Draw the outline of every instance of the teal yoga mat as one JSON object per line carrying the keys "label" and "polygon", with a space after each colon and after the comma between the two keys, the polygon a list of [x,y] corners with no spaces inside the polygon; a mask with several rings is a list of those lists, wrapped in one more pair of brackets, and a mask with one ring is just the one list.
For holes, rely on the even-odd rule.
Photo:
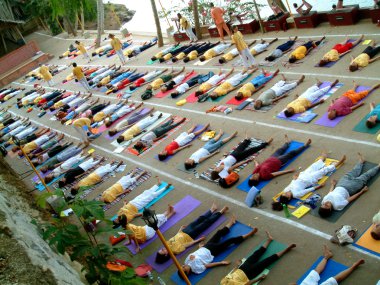
{"label": "teal yoga mat", "polygon": [[370,129],[366,125],[366,120],[368,119],[369,115],[367,115],[353,128],[353,132],[354,131],[362,133],[375,134],[380,130],[380,123],[377,123],[375,127]]}

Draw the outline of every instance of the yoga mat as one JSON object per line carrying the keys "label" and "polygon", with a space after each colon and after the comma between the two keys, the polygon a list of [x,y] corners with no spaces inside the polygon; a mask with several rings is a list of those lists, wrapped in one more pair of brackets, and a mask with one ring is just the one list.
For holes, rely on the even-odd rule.
{"label": "yoga mat", "polygon": [[[349,209],[356,200],[350,203],[340,211],[333,211],[331,216],[323,219],[329,222],[333,223],[337,222],[342,215]],[[363,173],[370,169],[374,167],[379,164],[366,161],[363,167],[362,173]],[[310,212],[313,216],[320,217],[318,213],[318,210],[321,204],[321,200],[316,204],[316,208],[311,210]],[[380,175],[380,172],[378,172],[367,184],[368,188]]]}
{"label": "yoga mat", "polygon": [[[189,195],[188,195],[174,205],[174,208],[176,212],[165,224],[160,227],[160,231],[163,233],[165,232],[173,226],[178,222],[195,210],[197,207],[201,205],[201,202],[198,200]],[[154,237],[148,240],[144,243],[140,245],[141,249],[145,248],[157,239],[157,235],[154,236]],[[136,254],[135,247],[134,243],[129,245],[127,245],[128,249],[134,254]]]}
{"label": "yoga mat", "polygon": [[[115,140],[119,135],[125,131],[126,130],[119,132],[113,136],[110,136],[107,132],[104,137],[108,140]],[[136,111],[138,112],[142,111],[141,112],[146,115],[150,112],[151,108],[143,108],[142,110]],[[121,117],[120,120],[122,119]],[[131,114],[130,112],[129,114]],[[124,118],[125,120],[125,117]]]}
{"label": "yoga mat", "polygon": [[[251,176],[250,174],[244,181],[237,186],[237,190],[238,189],[245,192],[250,192],[248,191],[252,188],[248,185],[248,181]],[[291,141],[291,142],[288,148],[285,153],[289,153],[291,151],[300,147],[304,145],[305,144],[297,141]],[[303,152],[303,151],[295,157],[290,160],[284,165],[280,168],[280,171],[284,170],[284,169],[299,157]],[[256,186],[255,187],[259,190],[263,189],[271,180],[266,180],[268,181],[260,181],[260,183]]]}
{"label": "yoga mat", "polygon": [[[331,259],[329,259],[324,270],[323,271],[320,275],[321,280],[317,283],[320,284],[327,280],[327,279],[336,275],[342,271],[346,270],[348,267]],[[301,284],[302,282],[312,270],[314,270],[320,262],[324,257],[320,256],[317,260],[307,271],[297,282],[297,284]]]}
{"label": "yoga mat", "polygon": [[[249,233],[252,229],[252,228],[246,225],[239,222],[236,222],[231,228],[229,233],[221,239],[225,240],[232,237],[243,235]],[[238,247],[238,245],[233,245],[229,247],[225,250],[225,251],[215,257],[214,258],[213,262],[218,262],[222,261]],[[212,270],[213,269],[206,269],[203,273],[199,274],[191,274],[188,276],[189,280],[193,285],[201,281],[208,273],[208,272]],[[186,283],[179,277],[177,272],[176,272],[172,274],[171,279],[174,283],[178,285],[182,285],[182,284],[186,285]]]}
{"label": "yoga mat", "polygon": [[271,62],[263,60],[264,61],[259,62],[259,66],[266,66],[270,67],[274,65],[283,57],[291,51],[292,51],[298,47],[306,43],[306,42],[302,40],[299,40],[295,42],[291,48],[291,49],[286,52],[283,53],[281,57],[277,58],[273,61]]}
{"label": "yoga mat", "polygon": [[206,60],[202,62],[199,60],[192,65],[198,66],[202,66],[205,65],[211,61],[211,60],[220,55],[222,54],[219,54],[214,57],[208,60]]}
{"label": "yoga mat", "polygon": [[[285,116],[283,111],[280,112],[276,117],[283,120],[298,122],[303,123],[308,123],[312,121],[317,115],[316,113],[313,113],[313,110],[318,107],[319,107],[319,105],[302,113],[298,113],[289,118]],[[323,99],[325,100],[328,98],[340,88],[344,84],[338,83],[326,93],[313,102],[312,101],[313,104]],[[320,88],[324,88],[330,85],[330,82],[323,82]]]}
{"label": "yoga mat", "polygon": [[111,126],[109,127],[106,126],[104,122],[99,128],[98,126],[98,133],[102,133],[107,130],[109,130],[113,126],[117,124],[133,112],[135,110],[132,110],[132,111],[119,118],[114,122],[113,122]]}
{"label": "yoga mat", "polygon": [[369,128],[366,126],[366,122],[369,116],[368,114],[353,128],[353,132],[354,131],[362,133],[375,134],[380,130],[380,123],[377,123],[375,127],[371,128]]}
{"label": "yoga mat", "polygon": [[[343,54],[345,55],[341,55],[337,61],[328,62],[327,64],[323,66],[319,66],[319,63],[316,64],[315,67],[328,68],[332,67],[334,65],[342,58],[347,54]],[[348,42],[352,43],[356,41],[354,39],[350,39],[349,38]],[[351,50],[352,50],[356,47],[354,46]]]}
{"label": "yoga mat", "polygon": [[[170,259],[166,262],[162,264],[159,264],[155,262],[156,254],[156,252],[155,252],[147,258],[146,259],[147,263],[151,265],[157,272],[161,273],[171,266],[172,264],[172,260]],[[227,220],[226,219],[225,215],[221,215],[213,224],[198,236],[195,238],[197,239],[202,236],[207,236],[216,229],[223,223]],[[183,256],[188,252],[190,251],[191,247],[189,247],[183,252],[177,255],[177,259],[178,259]]]}
{"label": "yoga mat", "polygon": [[187,103],[193,103],[197,102],[198,98],[198,97],[195,96],[195,92],[192,92],[186,99]]}
{"label": "yoga mat", "polygon": [[353,244],[354,246],[373,254],[380,257],[380,241],[373,239],[370,233],[371,232],[372,224]]}
{"label": "yoga mat", "polygon": [[184,83],[188,80],[197,75],[196,72],[192,71],[194,72],[192,72],[181,81],[181,83],[177,84],[174,88],[165,92],[160,91],[153,97],[157,98],[161,98],[165,97],[175,90],[175,87],[182,84],[183,83]]}
{"label": "yoga mat", "polygon": [[[151,207],[161,199],[165,196],[171,191],[174,190],[174,186],[172,184],[169,188],[160,195],[151,201],[146,207],[146,208],[150,208]],[[162,190],[161,189],[166,187],[169,184],[166,182],[161,182],[161,184],[160,186],[156,191]],[[143,209],[142,209],[138,212],[142,213],[143,211]]]}
{"label": "yoga mat", "polygon": [[[328,119],[328,113],[326,112],[322,117],[315,122],[315,124],[331,128],[333,128],[339,124],[345,117],[346,116],[341,116],[337,117],[333,120]],[[355,90],[358,92],[366,90],[368,90],[372,87],[362,86],[357,86],[359,87]],[[364,98],[360,101],[358,102],[361,102],[370,96],[370,93],[368,96]]]}
{"label": "yoga mat", "polygon": [[[194,128],[193,133],[198,131],[204,127],[204,125],[196,125],[195,130]],[[175,153],[174,155],[168,155],[165,160],[164,160],[160,162],[165,162],[169,161],[173,156],[174,158]],[[155,155],[154,158],[159,161],[161,161],[158,159],[158,155]],[[198,135],[199,136],[195,136],[191,142],[188,143],[190,143],[196,139],[196,138],[200,136]]]}

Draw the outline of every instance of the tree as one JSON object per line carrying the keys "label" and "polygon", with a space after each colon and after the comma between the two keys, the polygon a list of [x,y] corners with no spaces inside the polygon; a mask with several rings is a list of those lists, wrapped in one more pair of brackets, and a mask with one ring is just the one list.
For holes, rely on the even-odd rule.
{"label": "tree", "polygon": [[163,39],[161,27],[159,18],[156,5],[155,0],[151,0],[150,2],[151,2],[152,9],[155,21],[157,33],[158,43],[158,47],[162,47],[163,45]]}
{"label": "tree", "polygon": [[198,4],[198,0],[193,0],[192,4],[193,6],[193,14],[195,27],[196,35],[198,39],[202,39],[202,35],[200,25],[199,19]]}
{"label": "tree", "polygon": [[100,47],[101,37],[104,32],[104,8],[103,1],[101,0],[97,0],[97,31],[96,46],[97,48]]}

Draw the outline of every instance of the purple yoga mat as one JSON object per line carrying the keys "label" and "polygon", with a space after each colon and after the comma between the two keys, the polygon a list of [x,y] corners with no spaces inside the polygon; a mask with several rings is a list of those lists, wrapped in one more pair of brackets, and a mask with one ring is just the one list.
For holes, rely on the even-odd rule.
{"label": "purple yoga mat", "polygon": [[[172,265],[172,261],[171,259],[166,262],[162,264],[155,263],[156,253],[153,253],[152,255],[147,258],[146,259],[147,263],[151,265],[156,271],[161,273],[162,272]],[[197,238],[201,236],[206,236],[208,235],[226,221],[226,217],[222,214],[219,219],[215,222],[206,230],[199,236]],[[183,252],[176,256],[179,258],[186,254],[189,250],[190,252],[191,247],[189,247]]]}
{"label": "purple yoga mat", "polygon": [[[196,199],[189,195],[180,200],[176,205],[175,203],[174,208],[176,212],[161,228],[160,226],[160,231],[163,233],[169,229],[179,221],[181,220],[188,215],[198,207],[201,203],[200,201]],[[146,247],[150,244],[156,239],[157,239],[157,235],[155,235],[155,236],[139,246],[142,249]],[[127,245],[128,249],[134,254],[136,254],[135,247],[136,246],[132,243],[129,245]]]}
{"label": "purple yoga mat", "polygon": [[[125,131],[122,131],[118,133],[111,137],[107,132],[104,136],[104,137],[109,140],[113,140],[117,138],[120,134],[124,132]],[[152,108],[144,108],[141,110],[138,111],[141,112],[145,114],[148,114],[151,109]]]}
{"label": "purple yoga mat", "polygon": [[[328,113],[326,112],[322,117],[315,122],[315,124],[326,127],[333,128],[339,124],[345,117],[346,116],[341,116],[337,117],[333,120],[330,120],[328,117]],[[372,87],[364,86],[360,86],[355,90],[358,92],[368,90]],[[364,98],[359,102],[361,102],[367,98],[368,98],[369,94],[368,96]]]}
{"label": "purple yoga mat", "polygon": [[[40,175],[43,179],[44,178],[53,171],[49,170],[48,171],[44,173],[40,171]],[[33,182],[37,183],[39,180],[38,176],[36,175],[32,178]]]}
{"label": "purple yoga mat", "polygon": [[131,114],[134,110],[130,112],[116,120],[110,127],[105,127],[107,126],[103,123],[98,129],[98,132],[101,133],[109,129],[113,126],[117,124]]}

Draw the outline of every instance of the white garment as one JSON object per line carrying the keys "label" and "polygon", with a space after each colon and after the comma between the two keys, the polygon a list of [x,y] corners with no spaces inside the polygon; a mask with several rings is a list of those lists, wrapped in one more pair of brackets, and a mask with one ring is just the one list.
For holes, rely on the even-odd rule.
{"label": "white garment", "polygon": [[131,111],[136,109],[135,107],[131,107],[127,105],[126,105],[122,107],[115,113],[119,118],[130,112],[131,112]]}
{"label": "white garment", "polygon": [[45,134],[46,135],[43,135],[34,140],[34,142],[38,147],[42,145],[44,143],[50,139],[50,137],[49,136]]}
{"label": "white garment", "polygon": [[146,82],[150,81],[163,72],[159,70],[155,70],[155,71],[150,72],[144,76],[142,77],[145,81]]}
{"label": "white garment", "polygon": [[[158,185],[155,185],[150,188],[151,189],[146,190],[142,193],[129,202],[129,203],[133,205],[139,210],[143,209],[145,207],[153,200],[160,195],[163,191],[156,191],[160,188],[159,187]],[[164,190],[164,189],[165,188],[161,189]]]}
{"label": "white garment", "polygon": [[188,37],[189,37],[190,41],[197,41],[197,38],[193,31],[191,26],[189,25],[187,29],[185,29],[185,32]]}
{"label": "white garment", "polygon": [[255,53],[260,53],[264,51],[269,45],[269,43],[267,42],[263,43],[260,43],[254,46],[251,50],[253,50],[257,52]]}
{"label": "white garment", "polygon": [[188,84],[186,83],[184,83],[182,84],[177,87],[176,86],[176,90],[179,94],[183,94],[184,93],[190,88]]}
{"label": "white garment", "polygon": [[101,160],[94,160],[94,158],[91,158],[87,160],[79,165],[79,167],[85,171],[87,171],[97,165],[100,161]]}
{"label": "white garment", "polygon": [[324,204],[327,202],[331,202],[332,205],[334,210],[339,210],[337,211],[343,210],[343,208],[349,204],[348,200],[350,196],[348,192],[345,188],[341,187],[336,187],[333,191],[327,194],[323,199],[321,203]]}
{"label": "white garment", "polygon": [[176,82],[175,83],[175,84],[179,84],[180,83],[184,80],[185,76],[185,74],[181,74],[172,79],[172,81]]}
{"label": "white garment", "polygon": [[86,91],[90,91],[90,87],[88,82],[86,78],[87,77],[84,77],[78,80],[78,82],[84,87]]}
{"label": "white garment", "polygon": [[283,52],[279,49],[275,49],[270,55],[274,57],[274,58],[278,58],[282,56],[283,54]]}
{"label": "white garment", "polygon": [[297,82],[290,83],[286,83],[286,81],[281,80],[278,82],[272,87],[270,89],[274,91],[277,97],[282,95],[288,91],[296,87],[297,86]]}
{"label": "white garment", "polygon": [[373,223],[375,224],[379,224],[380,226],[380,210],[373,218]]}
{"label": "white garment", "polygon": [[91,105],[87,102],[84,103],[76,108],[75,111],[77,114],[78,114],[84,111],[90,107]]}
{"label": "white garment", "polygon": [[231,155],[228,155],[227,157],[221,160],[217,166],[219,167],[219,166],[223,164],[224,166],[223,170],[219,173],[219,176],[222,178],[226,178],[229,174],[228,169],[232,167],[237,161],[236,158]]}
{"label": "white garment", "polygon": [[20,120],[18,120],[13,123],[7,126],[9,127],[6,128],[10,128],[8,129],[12,130],[18,127],[22,124],[22,121]]}
{"label": "white garment", "polygon": [[181,147],[187,144],[192,141],[192,140],[195,136],[194,133],[187,134],[189,133],[186,132],[184,132],[180,134],[174,141]]}
{"label": "white garment", "polygon": [[119,179],[119,181],[117,183],[121,185],[123,190],[125,190],[132,185],[137,182],[136,178],[132,177],[130,176],[132,175],[126,175]]}
{"label": "white garment", "polygon": [[119,106],[118,104],[110,104],[101,111],[102,112],[106,115],[108,115],[114,112]]}
{"label": "white garment", "polygon": [[114,171],[117,167],[117,165],[105,164],[107,165],[101,166],[94,171],[98,176],[102,178],[103,177],[108,174]]}
{"label": "white garment", "polygon": [[326,93],[330,88],[330,86],[320,89],[317,85],[313,85],[304,92],[299,98],[304,98],[311,102],[313,102]]}
{"label": "white garment", "polygon": [[76,95],[71,95],[67,97],[66,97],[61,100],[62,102],[62,103],[66,104],[71,101],[75,99],[76,97]]}
{"label": "white garment", "polygon": [[85,143],[89,141],[88,138],[87,133],[82,127],[74,126],[73,126],[75,131],[78,133],[81,139],[81,142]]}
{"label": "white garment", "polygon": [[143,119],[136,123],[136,127],[137,126],[139,127],[141,131],[145,129],[151,125],[158,120],[158,118],[159,114],[155,114],[157,115],[149,116]]}
{"label": "white garment", "polygon": [[[206,270],[206,269],[205,265],[210,263],[213,261],[214,257],[208,249],[204,247],[201,247],[201,248],[189,255],[185,260],[185,264],[189,266],[190,267],[192,272],[196,274],[200,274]],[[191,259],[191,257],[192,256],[195,258]]]}
{"label": "white garment", "polygon": [[234,56],[240,55],[239,54],[239,50],[238,52],[237,48],[235,48],[230,51],[228,53]]}
{"label": "white garment", "polygon": [[80,104],[85,100],[81,97],[78,97],[73,100],[67,103],[67,104],[70,108]]}
{"label": "white garment", "polygon": [[153,140],[157,138],[154,132],[151,131],[146,134],[140,139],[141,141],[142,142],[146,144],[151,145],[153,144]]}
{"label": "white garment", "polygon": [[73,157],[70,158],[58,167],[53,170],[52,172],[55,178],[56,177],[60,175],[65,171],[70,169],[75,165],[80,162],[83,158],[81,154],[78,154]]}
{"label": "white garment", "polygon": [[9,138],[21,132],[25,129],[26,129],[26,126],[24,125],[20,125],[22,126],[19,126],[11,131],[5,136],[8,138]]}
{"label": "white garment", "polygon": [[48,153],[44,153],[43,155],[39,157],[39,161],[42,162],[44,162],[49,159]]}
{"label": "white garment", "polygon": [[241,82],[247,75],[248,74],[239,73],[237,74],[236,74],[230,78],[225,81],[226,82],[230,83],[231,85],[235,87],[236,86],[241,83]]}
{"label": "white garment", "polygon": [[220,74],[222,75],[214,75],[205,83],[208,83],[212,85],[213,86],[214,86],[220,81],[226,77],[226,75],[224,74]]}
{"label": "white garment", "polygon": [[20,139],[24,138],[29,135],[36,131],[37,129],[37,128],[33,126],[31,127],[30,127],[15,135],[16,138]]}
{"label": "white garment", "polygon": [[215,54],[219,54],[221,53],[225,50],[231,46],[232,45],[228,43],[224,44],[222,43],[218,45],[214,47],[213,46],[213,50],[217,53]]}
{"label": "white garment", "polygon": [[241,51],[240,56],[243,62],[243,64],[246,68],[250,68],[252,66],[256,64],[253,56],[249,50],[250,49],[246,48]]}
{"label": "white garment", "polygon": [[[314,270],[313,269],[301,283],[300,285],[318,285],[320,280],[320,277],[318,273]],[[331,277],[319,285],[338,285],[338,282],[332,277]]]}
{"label": "white garment", "polygon": [[[155,233],[154,229],[146,225],[145,227],[146,233],[146,240],[148,240],[154,237],[156,233]],[[163,214],[158,214],[156,215],[158,222],[158,228],[159,228],[167,221],[167,217]]]}
{"label": "white garment", "polygon": [[210,154],[209,151],[208,152],[205,148],[201,148],[199,149],[190,156],[190,159],[194,161],[195,163],[199,163],[200,159],[205,157],[209,155]]}
{"label": "white garment", "polygon": [[126,63],[126,59],[125,57],[122,49],[121,49],[117,51],[116,50],[116,54],[117,54],[119,58],[123,65],[124,64]]}

